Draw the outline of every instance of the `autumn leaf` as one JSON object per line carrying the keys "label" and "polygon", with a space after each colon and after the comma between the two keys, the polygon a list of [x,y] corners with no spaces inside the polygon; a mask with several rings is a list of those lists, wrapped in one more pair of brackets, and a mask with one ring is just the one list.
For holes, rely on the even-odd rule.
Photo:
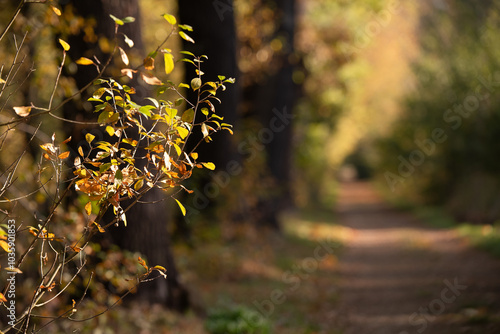
{"label": "autumn leaf", "polygon": [[179,34],[180,37],[187,41],[192,42],[190,43],[195,43],[195,41],[188,35],[182,31],[180,31]]}
{"label": "autumn leaf", "polygon": [[173,15],[169,14],[164,14],[163,16],[167,22],[171,24],[171,25],[175,25],[177,23],[176,19]]}
{"label": "autumn leaf", "polygon": [[210,162],[203,162],[202,165],[206,168],[212,170],[216,169],[215,168],[215,164]]}
{"label": "autumn leaf", "polygon": [[14,110],[16,114],[22,117],[25,117],[29,115],[31,111],[31,107],[29,106],[25,106],[21,107],[13,107]]}
{"label": "autumn leaf", "polygon": [[[90,133],[87,133],[85,136],[86,141],[90,144],[94,139],[96,137]],[[82,155],[83,157],[83,154]]]}
{"label": "autumn leaf", "polygon": [[142,78],[147,84],[152,85],[160,85],[164,84],[161,82],[161,80],[154,76],[150,76],[143,73],[141,73],[141,76]]}
{"label": "autumn leaf", "polygon": [[129,60],[127,55],[124,50],[120,47],[119,48],[120,53],[121,57],[121,58],[124,64],[128,66],[129,64]]}
{"label": "autumn leaf", "polygon": [[166,52],[164,54],[165,70],[166,74],[170,74],[173,71],[174,67],[173,55],[170,53]]}
{"label": "autumn leaf", "polygon": [[6,251],[4,252],[10,253],[10,249],[8,243],[6,241],[2,240],[0,240],[0,247],[1,247]]}
{"label": "autumn leaf", "polygon": [[84,57],[82,57],[75,61],[75,62],[80,65],[93,65],[94,63],[91,59]]}
{"label": "autumn leaf", "polygon": [[135,70],[130,69],[126,68],[125,69],[121,69],[121,73],[124,75],[125,75],[131,79],[133,79],[133,73],[137,73],[137,71]]}
{"label": "autumn leaf", "polygon": [[61,16],[61,12],[60,9],[52,5],[50,5],[50,6],[53,11],[57,16]]}
{"label": "autumn leaf", "polygon": [[65,41],[61,39],[59,39],[59,42],[65,51],[69,51],[70,47],[70,45]]}
{"label": "autumn leaf", "polygon": [[178,205],[181,210],[181,211],[184,217],[186,214],[186,210],[184,206],[182,205],[180,201],[174,198]]}
{"label": "autumn leaf", "polygon": [[59,160],[60,159],[63,160],[69,157],[70,153],[71,152],[67,151],[65,152],[64,152],[58,155]]}
{"label": "autumn leaf", "polygon": [[149,71],[154,69],[154,58],[153,58],[149,56],[145,58],[143,64],[145,69]]}
{"label": "autumn leaf", "polygon": [[86,203],[85,207],[83,208],[85,208],[85,212],[90,216],[92,208],[91,202],[87,202],[89,203]]}
{"label": "autumn leaf", "polygon": [[3,294],[1,292],[0,295],[0,302],[5,303],[7,302],[7,300]]}
{"label": "autumn leaf", "polygon": [[193,90],[194,91],[200,88],[202,83],[202,82],[200,78],[193,78],[191,81],[191,87]]}

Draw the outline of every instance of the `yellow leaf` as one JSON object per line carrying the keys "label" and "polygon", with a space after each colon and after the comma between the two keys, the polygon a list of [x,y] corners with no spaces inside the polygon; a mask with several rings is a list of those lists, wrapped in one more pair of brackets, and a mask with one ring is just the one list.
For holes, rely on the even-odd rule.
{"label": "yellow leaf", "polygon": [[60,154],[59,154],[58,158],[62,160],[63,160],[69,157],[70,153],[71,152],[68,151],[64,152]]}
{"label": "yellow leaf", "polygon": [[59,9],[56,7],[52,5],[50,6],[53,11],[57,16],[61,16],[61,12],[60,9]]}
{"label": "yellow leaf", "polygon": [[174,67],[173,55],[169,53],[164,53],[165,69],[166,74],[170,74],[173,71]]}
{"label": "yellow leaf", "polygon": [[65,51],[69,51],[70,47],[70,45],[65,41],[61,39],[59,39],[59,42]]}
{"label": "yellow leaf", "polygon": [[14,110],[16,114],[22,117],[25,117],[29,115],[31,111],[31,107],[29,106],[25,106],[21,107],[13,107]]}
{"label": "yellow leaf", "polygon": [[195,160],[198,158],[198,153],[197,152],[193,152],[189,155]]}
{"label": "yellow leaf", "polygon": [[176,144],[173,144],[174,148],[175,148],[177,153],[179,157],[181,156],[182,152],[181,148]]}
{"label": "yellow leaf", "polygon": [[174,198],[180,208],[183,215],[184,217],[186,214],[186,210],[184,206],[180,203],[180,201]]}
{"label": "yellow leaf", "polygon": [[122,60],[125,65],[129,65],[129,60],[127,55],[124,50],[120,47],[119,48],[119,49],[121,57]]}
{"label": "yellow leaf", "polygon": [[86,141],[90,144],[94,139],[96,137],[90,133],[87,133],[85,136]]}
{"label": "yellow leaf", "polygon": [[82,65],[93,65],[94,63],[91,59],[84,57],[82,57],[77,60],[76,61],[77,64]]}
{"label": "yellow leaf", "polygon": [[95,224],[98,229],[100,233],[104,233],[105,231],[98,223],[94,222],[92,223]]}
{"label": "yellow leaf", "polygon": [[82,156],[84,156],[83,150],[81,146],[79,146],[78,149],[78,153]]}
{"label": "yellow leaf", "polygon": [[154,58],[153,58],[149,56],[145,58],[143,64],[144,64],[144,68],[149,71],[154,69]]}
{"label": "yellow leaf", "polygon": [[116,131],[112,128],[114,127],[108,126],[106,126],[105,131],[111,136],[113,136],[115,132]]}
{"label": "yellow leaf", "polygon": [[163,16],[167,22],[171,24],[171,25],[175,25],[177,23],[176,18],[172,15],[168,14],[164,14]]}
{"label": "yellow leaf", "polygon": [[189,133],[189,131],[183,127],[180,126],[176,128],[177,131],[179,135],[182,139],[185,139]]}
{"label": "yellow leaf", "polygon": [[6,267],[5,270],[10,272],[17,273],[21,274],[23,272],[18,268],[14,268]]}
{"label": "yellow leaf", "polygon": [[212,170],[216,169],[215,168],[215,164],[210,162],[203,162],[202,165],[206,168]]}
{"label": "yellow leaf", "polygon": [[0,302],[5,303],[7,302],[7,300],[3,294],[1,292],[0,295]]}
{"label": "yellow leaf", "polygon": [[0,246],[6,251],[4,252],[10,253],[10,249],[8,243],[6,241],[2,240],[0,240]]}
{"label": "yellow leaf", "polygon": [[89,203],[86,203],[85,207],[85,211],[87,214],[88,215],[92,214],[91,213],[92,207],[91,202],[87,202]]}

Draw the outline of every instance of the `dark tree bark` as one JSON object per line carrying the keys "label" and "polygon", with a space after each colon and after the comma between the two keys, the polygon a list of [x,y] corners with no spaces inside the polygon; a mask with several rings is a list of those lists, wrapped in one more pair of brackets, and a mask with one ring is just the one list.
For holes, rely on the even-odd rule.
{"label": "dark tree bark", "polygon": [[[187,292],[178,281],[178,274],[171,248],[167,227],[167,223],[170,219],[167,213],[168,209],[163,201],[156,204],[137,204],[127,212],[128,227],[111,228],[111,235],[114,243],[124,249],[132,251],[137,251],[144,255],[150,265],[161,265],[167,268],[167,280],[160,278],[148,283],[141,284],[135,297],[151,302],[164,304],[171,308],[182,311],[186,309],[189,305]],[[82,1],[74,0],[72,1],[61,1],[65,9],[73,8],[76,14],[88,19],[93,17],[96,23],[94,30],[96,36],[104,36],[110,40],[114,39],[114,23],[108,14],[111,14],[119,18],[130,16],[137,18],[135,22],[120,27],[120,32],[124,33],[135,42],[134,49],[143,52],[143,46],[141,32],[141,21],[138,0],[98,0]],[[96,54],[101,61],[108,56],[98,48],[97,40],[87,36],[84,41],[82,33],[67,39],[71,47],[69,54],[74,60],[82,56],[91,57]],[[85,97],[80,101],[68,105],[64,111],[66,117],[71,119],[84,120],[95,117],[90,110],[85,110]],[[77,87],[81,88],[93,79],[97,73],[93,66],[78,66],[77,71],[73,76],[76,82]],[[92,131],[103,137],[104,131],[84,129],[77,127],[67,129],[73,137],[73,143],[81,143],[86,132]],[[151,189],[141,200],[146,203],[161,200],[164,196],[160,189]],[[146,95],[148,89],[136,81],[130,84],[138,90],[134,98],[139,104]],[[129,49],[123,45],[123,49]]]}
{"label": "dark tree bark", "polygon": [[[259,223],[275,229],[279,229],[278,214],[284,209],[292,204],[291,187],[292,145],[292,135],[293,129],[292,114],[298,90],[292,79],[293,71],[295,66],[294,62],[295,0],[276,0],[266,2],[266,6],[274,9],[276,18],[279,22],[277,30],[272,38],[282,41],[283,46],[273,57],[271,61],[273,65],[269,73],[261,73],[259,77],[264,78],[245,87],[243,94],[245,104],[250,106],[248,112],[250,116],[259,120],[263,129],[267,129],[272,131],[270,138],[262,138],[261,142],[265,145],[266,163],[275,183],[274,192],[259,200]],[[272,122],[277,117],[280,121],[278,126]]]}
{"label": "dark tree bark", "polygon": [[[195,44],[189,43],[184,43],[184,49],[193,52],[196,56],[205,55],[209,57],[202,65],[202,71],[206,74],[202,77],[202,81],[216,81],[218,75],[236,78],[236,84],[227,84],[227,90],[219,93],[218,96],[223,102],[215,105],[217,115],[224,116],[224,122],[237,126],[239,121],[238,106],[240,99],[237,63],[236,58],[236,34],[234,18],[232,7],[232,1],[224,1],[221,8],[221,1],[180,0],[179,5],[179,15],[181,22],[191,25],[195,31],[188,33],[195,39]],[[216,173],[231,170],[230,164],[240,164],[240,157],[236,150],[234,139],[226,130],[212,136],[213,142],[199,146],[200,161],[213,161],[217,167]],[[194,209],[208,213],[207,206],[216,206],[216,198],[204,189],[210,181],[209,177],[196,186],[200,191],[199,197],[191,196],[188,201]],[[202,139],[201,133],[191,137],[188,143],[191,147]],[[194,71],[188,67],[186,73],[186,82],[190,81],[195,75]],[[195,202],[202,196],[207,200],[205,205],[201,202]],[[189,96],[191,101],[196,100],[195,95],[191,92]],[[229,183],[220,185],[219,187],[230,186]],[[200,115],[200,122],[204,115]]]}

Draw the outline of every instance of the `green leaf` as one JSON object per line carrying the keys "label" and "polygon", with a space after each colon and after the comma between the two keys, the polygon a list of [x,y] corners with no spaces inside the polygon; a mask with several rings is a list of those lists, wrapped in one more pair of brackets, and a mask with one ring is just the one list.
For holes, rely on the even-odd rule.
{"label": "green leaf", "polygon": [[193,29],[190,25],[180,24],[177,26],[181,29],[188,31],[193,31]]}
{"label": "green leaf", "polygon": [[174,25],[178,22],[177,21],[175,17],[176,16],[174,16],[170,14],[164,14],[162,15],[163,17],[169,24]]}
{"label": "green leaf", "polygon": [[106,92],[106,88],[102,87],[93,92],[93,98],[98,99],[100,99],[105,92]]}
{"label": "green leaf", "polygon": [[191,81],[191,89],[192,87],[193,91],[195,91],[201,87],[202,83],[201,79],[199,78],[193,78]]}
{"label": "green leaf", "polygon": [[165,69],[166,74],[170,74],[173,71],[174,67],[173,55],[170,53],[164,53]]}
{"label": "green leaf", "polygon": [[189,123],[191,123],[193,121],[194,117],[194,110],[191,108],[187,110],[182,114],[182,121]]}
{"label": "green leaf", "polygon": [[201,112],[206,116],[210,115],[209,114],[209,112],[208,108],[201,108]]}
{"label": "green leaf", "polygon": [[146,105],[139,108],[139,112],[148,117],[151,117],[151,113],[150,110],[155,109],[155,107],[150,105]]}
{"label": "green leaf", "polygon": [[106,163],[102,164],[99,168],[99,171],[102,173],[106,171],[110,168],[112,164],[110,163]]}
{"label": "green leaf", "polygon": [[180,203],[180,201],[174,198],[178,205],[181,210],[181,211],[184,217],[186,214],[186,210],[184,206]]}
{"label": "green leaf", "polygon": [[223,81],[226,77],[222,75],[218,75],[219,80]]}
{"label": "green leaf", "polygon": [[124,18],[121,20],[125,23],[130,23],[135,22],[135,18],[130,16],[128,16]]}
{"label": "green leaf", "polygon": [[110,14],[109,16],[113,19],[116,24],[120,25],[124,25],[124,21]]}
{"label": "green leaf", "polygon": [[196,42],[188,35],[182,31],[180,31],[179,34],[180,37],[189,42],[194,43]]}
{"label": "green leaf", "polygon": [[180,51],[180,53],[192,56],[193,57],[194,57],[196,56],[192,53],[188,51]]}
{"label": "green leaf", "polygon": [[115,178],[119,180],[123,180],[123,175],[121,170],[119,169],[118,169],[115,174]]}

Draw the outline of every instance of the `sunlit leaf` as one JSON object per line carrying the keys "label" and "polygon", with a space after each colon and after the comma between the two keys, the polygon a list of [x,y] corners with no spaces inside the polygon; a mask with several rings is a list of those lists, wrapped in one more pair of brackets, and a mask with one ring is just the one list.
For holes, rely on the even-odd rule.
{"label": "sunlit leaf", "polygon": [[179,83],[178,87],[181,88],[190,88],[189,85],[188,85],[184,83]]}
{"label": "sunlit leaf", "polygon": [[181,211],[184,217],[186,214],[186,210],[184,206],[182,205],[180,201],[174,198],[178,205],[181,210]]}
{"label": "sunlit leaf", "polygon": [[14,110],[16,114],[22,117],[25,117],[29,115],[31,111],[31,107],[29,106],[25,106],[21,107],[13,107]]}
{"label": "sunlit leaf", "polygon": [[4,303],[8,303],[6,302],[8,301],[2,293],[0,293],[0,302]]}
{"label": "sunlit leaf", "polygon": [[120,55],[122,60],[124,64],[128,66],[129,64],[129,59],[127,55],[124,50],[120,47],[119,46]]}
{"label": "sunlit leaf", "polygon": [[197,152],[193,152],[189,155],[195,160],[199,159],[198,158],[198,153]]}
{"label": "sunlit leaf", "polygon": [[215,164],[210,162],[203,162],[202,165],[206,168],[212,170],[216,169],[215,168]]}
{"label": "sunlit leaf", "polygon": [[115,132],[114,128],[110,126],[106,126],[105,131],[111,136],[112,136],[116,133]]}
{"label": "sunlit leaf", "polygon": [[97,226],[99,232],[102,233],[106,232],[105,231],[98,223],[94,222],[93,223],[95,226],[96,224],[96,228]]}
{"label": "sunlit leaf", "polygon": [[124,40],[127,45],[131,48],[135,45],[134,44],[133,40],[128,37],[128,36],[124,34],[123,37],[124,35]]}
{"label": "sunlit leaf", "polygon": [[126,69],[121,69],[121,73],[124,75],[125,75],[131,79],[133,79],[133,73],[137,73],[137,70],[136,70],[125,68]]}
{"label": "sunlit leaf", "polygon": [[[90,133],[87,133],[85,136],[86,141],[90,144],[94,139],[96,137]],[[81,154],[82,156],[84,155],[82,154]]]}
{"label": "sunlit leaf", "polygon": [[179,34],[180,37],[187,41],[192,42],[190,43],[195,43],[195,41],[188,35],[183,31],[180,31]]}
{"label": "sunlit leaf", "polygon": [[207,127],[205,123],[204,122],[201,126],[201,130],[203,134],[204,138],[205,137],[209,136],[208,128]]}
{"label": "sunlit leaf", "polygon": [[175,25],[177,22],[176,18],[172,15],[168,14],[164,14],[163,16],[168,23],[172,25]]}
{"label": "sunlit leaf", "polygon": [[149,110],[155,109],[155,107],[150,105],[145,105],[147,106],[142,106],[139,108],[139,112],[148,117],[151,117],[151,111]]}
{"label": "sunlit leaf", "polygon": [[180,126],[176,128],[177,131],[179,135],[182,139],[185,139],[189,133],[189,131],[183,127],[180,127]]}
{"label": "sunlit leaf", "polygon": [[61,16],[61,12],[60,9],[52,5],[50,5],[50,6],[53,11],[57,16]]}
{"label": "sunlit leaf", "polygon": [[65,41],[61,39],[59,39],[59,42],[65,51],[69,51],[70,47],[70,45]]}
{"label": "sunlit leaf", "polygon": [[69,137],[62,142],[61,143],[61,144],[65,144],[69,142],[70,140],[71,142],[72,137],[71,136]]}
{"label": "sunlit leaf", "polygon": [[77,60],[76,61],[77,64],[82,65],[93,65],[94,63],[94,61],[90,59],[85,57],[82,57]]}
{"label": "sunlit leaf", "polygon": [[181,29],[188,31],[193,31],[193,29],[190,25],[184,24],[180,24],[177,26]]}
{"label": "sunlit leaf", "polygon": [[5,252],[10,253],[10,249],[8,243],[4,240],[0,240],[0,247],[4,249]]}
{"label": "sunlit leaf", "polygon": [[116,24],[120,25],[124,25],[124,21],[110,14],[109,16],[111,17]]}
{"label": "sunlit leaf", "polygon": [[81,146],[79,146],[78,149],[78,153],[82,156],[84,156],[83,150]]}
{"label": "sunlit leaf", "polygon": [[95,92],[94,90],[93,97],[93,98],[98,99],[100,99],[105,92],[106,92],[106,88],[102,87],[100,88],[98,88]]}
{"label": "sunlit leaf", "polygon": [[154,76],[150,76],[143,73],[141,73],[141,76],[142,78],[147,84],[152,85],[161,85],[163,84],[161,80]]}
{"label": "sunlit leaf", "polygon": [[19,268],[15,268],[8,267],[4,268],[7,271],[18,274],[22,274],[22,272]]}
{"label": "sunlit leaf", "polygon": [[169,53],[164,53],[165,70],[166,74],[170,74],[173,71],[174,67],[173,55]]}
{"label": "sunlit leaf", "polygon": [[143,179],[140,179],[135,183],[134,188],[137,192],[138,191],[143,187],[144,181]]}
{"label": "sunlit leaf", "polygon": [[201,79],[197,77],[198,78],[193,78],[191,81],[191,88],[195,91],[201,87],[202,83]]}
{"label": "sunlit leaf", "polygon": [[69,157],[70,153],[71,152],[67,151],[65,152],[64,152],[58,155],[59,160],[60,159],[63,160]]}
{"label": "sunlit leaf", "polygon": [[85,208],[84,206],[85,212],[86,212],[88,216],[90,216],[92,208],[92,206],[91,202],[87,202],[89,203],[86,203]]}

